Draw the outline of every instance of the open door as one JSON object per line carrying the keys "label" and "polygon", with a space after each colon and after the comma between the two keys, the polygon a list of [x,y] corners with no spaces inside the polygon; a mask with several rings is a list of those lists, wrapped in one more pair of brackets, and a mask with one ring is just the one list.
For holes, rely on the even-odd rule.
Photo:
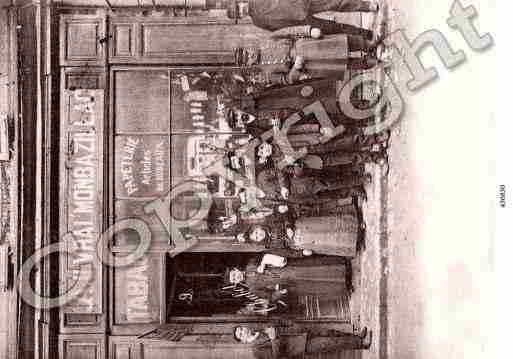
{"label": "open door", "polygon": [[[263,255],[259,253],[184,253],[169,259],[167,266],[168,289],[168,312],[167,321],[207,319],[243,320],[250,319],[288,319],[296,321],[323,321],[350,322],[349,296],[344,275],[347,267],[343,258],[325,258],[321,256],[297,261],[290,260],[285,268],[274,270],[268,268],[261,276],[255,272],[256,265]],[[230,283],[230,278],[235,269],[245,274],[244,281],[237,284]],[[274,290],[276,283],[287,292],[278,295]]]}

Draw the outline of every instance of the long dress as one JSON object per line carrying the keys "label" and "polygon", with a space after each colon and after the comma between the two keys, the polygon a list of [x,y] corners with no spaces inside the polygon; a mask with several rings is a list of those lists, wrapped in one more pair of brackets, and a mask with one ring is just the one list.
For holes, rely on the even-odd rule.
{"label": "long dress", "polygon": [[358,220],[355,214],[335,214],[330,216],[310,217],[302,217],[296,220],[295,227],[294,246],[304,249],[308,249],[315,253],[320,254],[350,257],[356,256],[356,248],[358,237],[359,227]]}
{"label": "long dress", "polygon": [[[270,224],[271,231],[270,235],[271,239],[268,245],[268,250],[270,253],[280,255],[291,258],[300,256],[293,253],[301,253],[305,249],[311,250],[315,254],[320,254],[343,257],[354,257],[356,254],[357,243],[360,232],[360,225],[355,204],[341,206],[328,206],[325,208],[311,208],[308,210],[305,205],[301,211],[303,215],[297,218],[297,211],[300,208],[294,208],[294,213],[288,221],[282,221]],[[288,226],[294,229],[294,234],[293,238],[289,238],[286,234],[286,227]]]}
{"label": "long dress", "polygon": [[310,249],[313,253],[346,257],[354,257],[356,254],[357,243],[360,232],[360,224],[356,206],[353,203],[341,206],[325,206],[325,208],[312,208],[309,210],[305,208],[301,211],[303,214],[295,219],[295,233],[290,248]]}
{"label": "long dress", "polygon": [[253,263],[248,264],[245,271],[246,275],[245,282],[252,292],[260,294],[265,298],[265,293],[272,291],[277,284],[288,290],[291,295],[295,297],[306,296],[315,296],[337,298],[347,293],[346,278],[347,271],[346,266],[339,258],[331,257],[309,257],[311,258],[293,259],[289,259],[288,264],[282,268],[277,268],[267,267],[262,275],[256,271],[257,265]]}

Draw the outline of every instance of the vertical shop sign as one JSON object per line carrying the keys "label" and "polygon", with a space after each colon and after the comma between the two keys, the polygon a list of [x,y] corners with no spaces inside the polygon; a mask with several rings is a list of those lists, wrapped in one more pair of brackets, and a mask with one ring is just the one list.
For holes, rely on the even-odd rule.
{"label": "vertical shop sign", "polygon": [[79,278],[92,278],[86,289],[64,308],[64,312],[83,313],[102,313],[102,266],[96,252],[96,248],[102,231],[103,195],[103,123],[104,97],[103,90],[78,90],[64,92],[64,106],[61,127],[61,190],[60,194],[61,214],[61,240],[65,234],[71,238],[73,249],[73,255],[62,255],[66,258],[61,258],[61,291],[67,291],[73,288]]}

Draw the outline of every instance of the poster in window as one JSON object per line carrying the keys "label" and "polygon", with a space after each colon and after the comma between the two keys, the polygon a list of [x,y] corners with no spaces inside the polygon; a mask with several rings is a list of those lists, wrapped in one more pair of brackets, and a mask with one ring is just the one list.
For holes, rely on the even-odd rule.
{"label": "poster in window", "polygon": [[125,135],[121,136],[117,136],[115,142],[115,185],[117,198],[151,198],[165,196],[170,190],[169,168],[170,164],[169,145],[169,137],[160,135]]}

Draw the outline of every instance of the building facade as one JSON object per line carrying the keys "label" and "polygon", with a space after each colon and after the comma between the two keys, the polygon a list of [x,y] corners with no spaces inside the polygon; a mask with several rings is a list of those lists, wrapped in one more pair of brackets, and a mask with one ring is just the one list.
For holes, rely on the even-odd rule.
{"label": "building facade", "polygon": [[[292,319],[304,328],[317,327],[353,331],[348,316],[330,310],[345,303],[314,303],[317,312],[260,316],[248,315],[232,310],[237,303],[219,299],[200,288],[220,288],[229,267],[245,266],[252,255],[264,251],[264,246],[236,242],[233,234],[217,233],[208,220],[199,219],[179,233],[198,242],[178,255],[175,238],[155,211],[147,210],[182,183],[208,183],[212,203],[218,214],[229,217],[238,201],[234,183],[221,176],[206,176],[200,171],[217,158],[220,152],[247,143],[249,135],[230,126],[220,110],[227,95],[245,75],[236,60],[236,48],[257,45],[268,34],[252,25],[251,19],[229,19],[224,1],[112,1],[48,0],[39,2],[17,1],[2,8],[4,39],[2,80],[8,84],[2,88],[5,136],[0,139],[9,146],[2,174],[7,178],[2,185],[2,266],[6,268],[2,283],[10,318],[4,331],[7,341],[6,358],[116,359],[199,358],[254,358],[251,348],[232,341],[232,329],[238,324],[269,325]],[[137,236],[130,230],[104,237],[113,224],[129,218],[141,219],[151,228],[151,245],[146,254],[126,267],[120,264],[138,245]],[[178,193],[171,205],[172,218],[193,218],[198,206],[194,185]],[[61,296],[66,303],[51,308],[43,298],[28,304],[16,287],[20,282],[27,283],[44,297]],[[39,252],[54,245],[61,252],[43,257],[30,272],[22,271],[22,264]],[[71,290],[83,275],[90,281],[78,297],[61,294]],[[107,252],[112,266],[102,265]],[[186,340],[170,340],[187,332]],[[196,303],[191,304],[186,298],[194,293]]]}

